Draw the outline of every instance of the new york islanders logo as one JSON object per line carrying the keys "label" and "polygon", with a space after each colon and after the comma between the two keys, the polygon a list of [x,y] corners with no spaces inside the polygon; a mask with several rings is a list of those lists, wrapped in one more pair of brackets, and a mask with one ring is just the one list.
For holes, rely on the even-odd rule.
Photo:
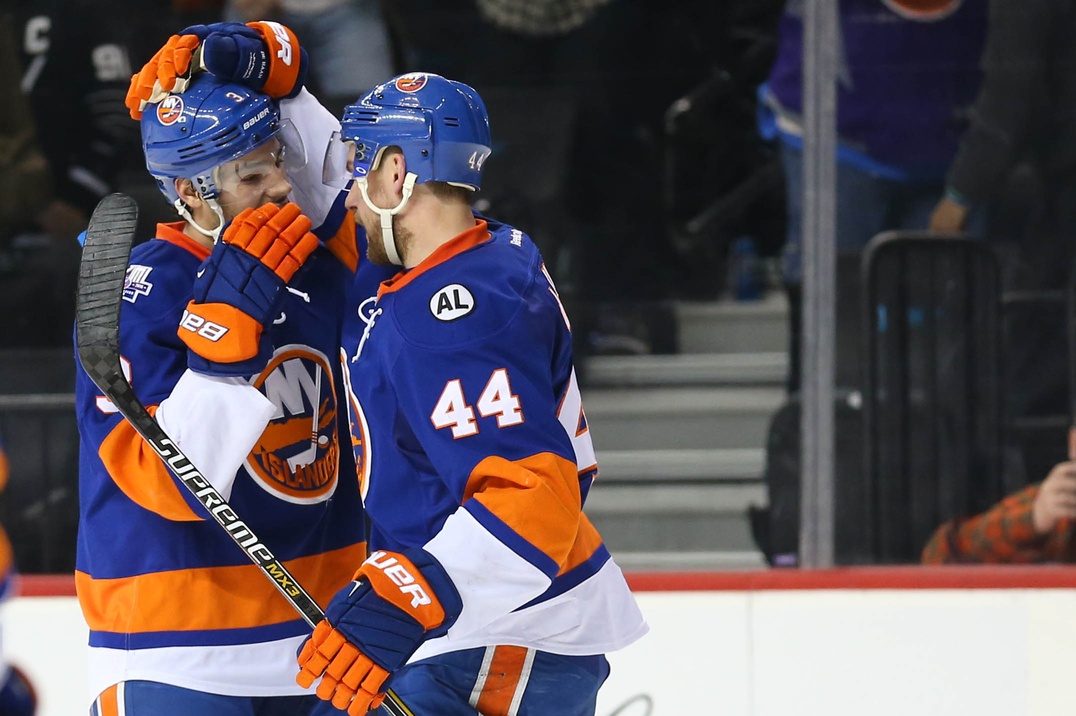
{"label": "new york islanders logo", "polygon": [[351,440],[356,466],[356,471],[362,498],[365,501],[369,485],[370,469],[370,447],[369,430],[365,415],[357,398],[353,391],[350,374],[350,363],[346,351],[341,350],[341,358],[344,375],[344,384],[347,394]]}
{"label": "new york islanders logo", "polygon": [[265,369],[253,383],[276,407],[276,412],[246,461],[247,471],[261,487],[282,500],[298,504],[310,504],[324,501],[332,495],[337,483],[340,447],[337,432],[337,408],[331,364],[324,355],[306,346],[289,345],[279,349]]}
{"label": "new york islanders logo", "polygon": [[184,108],[184,104],[182,98],[177,95],[170,95],[158,104],[156,114],[158,121],[165,126],[169,126],[178,121],[183,114]]}
{"label": "new york islanders logo", "polygon": [[907,19],[925,22],[930,22],[943,19],[951,15],[962,6],[963,0],[883,0],[883,2],[890,10]]}
{"label": "new york islanders logo", "polygon": [[422,73],[402,75],[395,82],[395,86],[399,91],[407,93],[413,93],[422,89],[427,84],[427,75]]}

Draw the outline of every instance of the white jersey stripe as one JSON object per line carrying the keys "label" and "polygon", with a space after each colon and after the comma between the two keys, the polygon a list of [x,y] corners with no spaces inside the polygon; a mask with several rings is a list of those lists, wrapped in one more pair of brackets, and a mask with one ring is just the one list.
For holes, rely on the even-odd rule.
{"label": "white jersey stripe", "polygon": [[518,712],[532,671],[533,663],[536,653],[535,649],[529,648],[526,652],[524,661],[513,698],[508,712],[508,716],[518,716]]}
{"label": "white jersey stripe", "polygon": [[485,650],[482,663],[473,689],[468,702],[470,706],[477,709],[479,699],[485,686],[489,673],[490,668],[496,648],[495,646],[488,646]]}

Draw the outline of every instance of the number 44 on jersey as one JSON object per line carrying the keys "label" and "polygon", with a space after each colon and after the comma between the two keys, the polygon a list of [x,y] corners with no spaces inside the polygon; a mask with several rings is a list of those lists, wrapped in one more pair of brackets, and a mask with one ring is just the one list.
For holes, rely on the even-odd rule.
{"label": "number 44 on jersey", "polygon": [[498,427],[503,428],[523,423],[524,419],[518,396],[513,394],[506,368],[499,368],[493,372],[473,407],[466,400],[460,379],[454,379],[447,382],[430,416],[431,420],[436,429],[450,428],[455,439],[476,435],[480,431],[475,418],[475,408],[482,417],[496,416]]}

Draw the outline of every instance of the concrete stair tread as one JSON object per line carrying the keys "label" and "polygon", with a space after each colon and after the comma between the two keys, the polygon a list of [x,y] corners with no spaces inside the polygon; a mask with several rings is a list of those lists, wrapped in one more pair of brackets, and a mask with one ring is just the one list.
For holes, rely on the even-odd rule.
{"label": "concrete stair tread", "polygon": [[758,302],[678,303],[676,309],[679,355],[593,356],[587,361],[583,398],[590,421],[600,472],[586,502],[586,510],[622,569],[640,571],[669,571],[753,569],[766,567],[751,531],[750,508],[769,504],[764,476],[767,430],[775,412],[787,400],[785,385],[788,369],[788,307],[783,293],[774,291]]}
{"label": "concrete stair tread", "polygon": [[730,514],[743,515],[751,505],[763,507],[768,504],[767,488],[763,482],[683,485],[642,485],[604,484],[599,477],[588,496],[585,509],[588,514],[636,514],[657,515],[662,514],[721,515]]}
{"label": "concrete stair tread", "polygon": [[750,319],[776,317],[784,318],[788,315],[789,307],[786,294],[779,290],[770,290],[758,301],[736,301],[725,298],[717,301],[678,301],[673,305],[677,316],[692,318],[711,318],[718,319],[731,318],[738,319],[743,318]]}
{"label": "concrete stair tread", "polygon": [[788,371],[788,356],[785,352],[717,353],[629,356],[595,356],[587,360],[587,385],[593,387],[625,386],[720,385],[743,385],[747,384],[784,385]]}
{"label": "concrete stair tread", "polygon": [[677,326],[679,350],[683,354],[703,353],[787,352],[789,324],[787,300],[782,292],[772,291],[760,301],[750,302],[721,301],[715,302],[679,302],[674,305]]}
{"label": "concrete stair tread", "polygon": [[768,429],[774,414],[785,400],[785,389],[774,387],[726,387],[696,386],[692,387],[642,387],[611,389],[584,389],[583,399],[598,454],[612,450],[753,448],[764,448]]}
{"label": "concrete stair tread", "polygon": [[760,448],[718,448],[709,449],[610,450],[598,452],[599,479],[603,485],[613,482],[681,482],[761,480],[765,465],[765,451]]}
{"label": "concrete stair tread", "polygon": [[583,400],[587,415],[594,419],[599,415],[612,414],[669,414],[741,412],[771,414],[785,401],[786,393],[783,387],[644,387],[631,389],[597,388],[584,389]]}

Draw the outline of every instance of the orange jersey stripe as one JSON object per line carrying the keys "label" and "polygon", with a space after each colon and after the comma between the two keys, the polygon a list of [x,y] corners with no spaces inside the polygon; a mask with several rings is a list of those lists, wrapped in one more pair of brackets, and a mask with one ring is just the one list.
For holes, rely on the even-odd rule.
{"label": "orange jersey stripe", "polygon": [[[470,476],[464,500],[474,498],[522,537],[560,565],[564,564],[577,540],[581,515],[581,499],[576,465],[568,460],[547,451],[515,462],[498,457],[488,457],[477,464]],[[541,519],[534,519],[534,515],[541,515]]]}
{"label": "orange jersey stripe", "polygon": [[12,545],[6,531],[0,528],[0,578],[7,574],[14,566],[14,558]]}
{"label": "orange jersey stripe", "polygon": [[487,221],[483,220],[476,220],[475,226],[458,235],[440,246],[429,256],[413,268],[405,273],[400,273],[382,283],[378,292],[379,297],[387,293],[398,291],[434,266],[438,265],[463,252],[468,250],[490,238]]}
{"label": "orange jersey stripe", "polygon": [[588,560],[604,544],[601,536],[585,514],[582,514],[576,539],[566,560],[560,569],[558,576],[567,572]]}
{"label": "orange jersey stripe", "polygon": [[[199,521],[203,519],[193,511],[184,498],[164,463],[126,420],[121,420],[100,445],[99,455],[106,469],[119,488],[133,501],[141,507],[172,521]],[[155,413],[156,405],[149,408],[151,414]]]}
{"label": "orange jersey stripe", "polygon": [[509,716],[518,691],[526,686],[520,683],[525,670],[529,668],[527,657],[529,649],[523,647],[513,646],[497,646],[490,662],[480,694],[475,706],[478,712],[486,716]]}
{"label": "orange jersey stripe", "polygon": [[211,252],[211,248],[203,245],[183,233],[185,222],[158,223],[156,236],[161,240],[167,241],[188,251],[202,261],[208,258]]}
{"label": "orange jersey stripe", "polygon": [[9,478],[10,465],[6,453],[0,448],[0,493],[6,488]]}
{"label": "orange jersey stripe", "polygon": [[[76,591],[87,623],[91,630],[133,634],[164,631],[191,631],[257,627],[296,620],[299,616],[255,564],[237,566],[168,571],[114,579],[92,579],[87,573],[75,572]],[[319,555],[301,558],[284,563],[288,570],[319,604],[325,605],[333,595],[348,582],[355,566],[365,559],[365,542]],[[176,609],[177,600],[182,600],[183,609]]]}
{"label": "orange jersey stripe", "polygon": [[106,689],[99,697],[97,703],[98,709],[97,716],[119,716],[118,695],[118,690],[123,684],[114,684]]}

